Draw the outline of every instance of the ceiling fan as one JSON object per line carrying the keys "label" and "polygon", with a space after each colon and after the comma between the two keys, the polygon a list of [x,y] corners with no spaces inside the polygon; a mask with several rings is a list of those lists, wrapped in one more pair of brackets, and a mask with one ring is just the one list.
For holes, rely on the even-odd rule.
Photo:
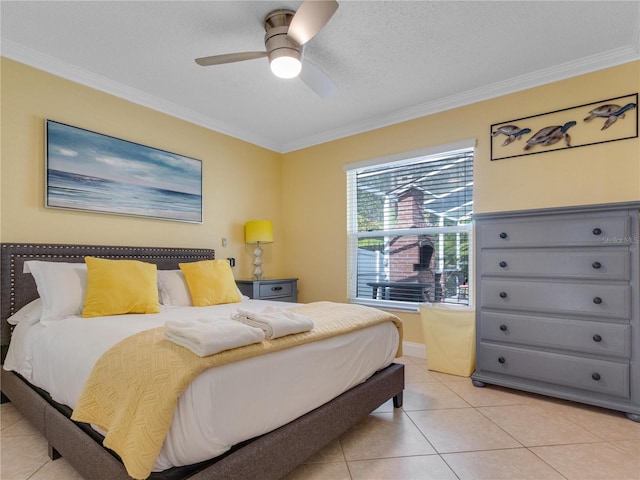
{"label": "ceiling fan", "polygon": [[210,66],[268,57],[271,69],[274,74],[282,78],[292,78],[298,76],[317,94],[323,98],[332,95],[336,90],[336,86],[326,74],[312,64],[306,61],[302,65],[304,45],[316,35],[327,23],[338,8],[338,3],[334,0],[305,0],[296,11],[281,9],[273,11],[266,15],[264,22],[266,31],[265,38],[265,45],[266,51],[245,52],[217,55],[195,59],[196,63],[202,66]]}

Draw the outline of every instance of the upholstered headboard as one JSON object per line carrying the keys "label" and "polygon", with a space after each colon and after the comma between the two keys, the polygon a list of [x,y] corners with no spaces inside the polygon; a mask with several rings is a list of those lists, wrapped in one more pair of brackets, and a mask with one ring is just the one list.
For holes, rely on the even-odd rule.
{"label": "upholstered headboard", "polygon": [[37,288],[33,276],[28,273],[23,273],[23,265],[25,261],[34,259],[46,261],[71,262],[83,262],[85,256],[91,256],[112,259],[134,259],[156,264],[158,268],[163,270],[179,268],[177,263],[214,259],[214,250],[209,249],[143,247],[79,245],[20,244],[2,243],[0,253],[0,309],[1,343],[3,347],[9,344],[11,333],[11,325],[6,322],[7,318],[28,303],[38,297]]}

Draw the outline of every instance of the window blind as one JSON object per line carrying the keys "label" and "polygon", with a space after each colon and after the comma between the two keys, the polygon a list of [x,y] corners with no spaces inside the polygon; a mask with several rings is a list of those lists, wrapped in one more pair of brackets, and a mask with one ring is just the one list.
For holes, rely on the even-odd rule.
{"label": "window blind", "polygon": [[352,301],[377,304],[387,304],[401,308],[417,309],[417,304],[425,301],[464,303],[469,302],[469,246],[473,205],[473,148],[463,148],[458,150],[418,156],[389,162],[378,162],[347,170],[349,258],[349,296]]}

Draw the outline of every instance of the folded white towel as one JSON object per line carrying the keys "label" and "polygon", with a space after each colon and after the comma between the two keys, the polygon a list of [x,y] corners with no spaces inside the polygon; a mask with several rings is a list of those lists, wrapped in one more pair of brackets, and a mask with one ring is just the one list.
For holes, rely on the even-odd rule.
{"label": "folded white towel", "polygon": [[181,346],[187,348],[200,357],[211,355],[222,351],[263,341],[266,337],[261,329],[242,324],[227,318],[209,319],[201,319],[181,321],[166,321],[165,326],[165,338]]}
{"label": "folded white towel", "polygon": [[292,334],[305,332],[313,329],[313,321],[309,318],[303,315],[297,314],[287,309],[282,309],[271,307],[267,307],[259,312],[251,311],[243,309],[238,309],[237,313],[232,314],[232,318],[248,326],[261,328],[264,332],[266,339],[272,339]]}

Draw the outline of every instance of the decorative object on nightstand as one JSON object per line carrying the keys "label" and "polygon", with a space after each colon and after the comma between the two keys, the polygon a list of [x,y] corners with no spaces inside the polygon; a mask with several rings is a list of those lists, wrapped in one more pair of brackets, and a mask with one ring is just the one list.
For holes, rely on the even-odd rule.
{"label": "decorative object on nightstand", "polygon": [[258,280],[236,280],[236,283],[242,294],[254,299],[290,302],[297,303],[297,278],[282,278],[280,279]]}
{"label": "decorative object on nightstand", "polygon": [[245,223],[245,244],[255,244],[256,246],[253,252],[254,256],[253,266],[254,266],[253,276],[254,280],[262,280],[263,276],[262,263],[262,255],[263,251],[260,244],[271,243],[273,242],[273,230],[271,221],[265,220],[252,220]]}

